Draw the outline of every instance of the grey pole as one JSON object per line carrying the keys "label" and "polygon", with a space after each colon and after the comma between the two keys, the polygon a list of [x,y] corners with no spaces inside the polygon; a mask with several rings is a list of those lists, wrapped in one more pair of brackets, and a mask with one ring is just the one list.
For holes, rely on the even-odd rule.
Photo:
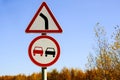
{"label": "grey pole", "polygon": [[47,80],[47,67],[42,67],[42,80]]}

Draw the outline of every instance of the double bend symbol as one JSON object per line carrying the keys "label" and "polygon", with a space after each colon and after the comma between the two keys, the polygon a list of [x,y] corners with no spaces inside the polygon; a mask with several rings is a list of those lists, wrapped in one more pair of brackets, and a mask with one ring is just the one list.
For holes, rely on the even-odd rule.
{"label": "double bend symbol", "polygon": [[41,14],[38,16],[40,16],[44,19],[45,23],[45,30],[48,30],[48,19],[43,13],[39,13]]}

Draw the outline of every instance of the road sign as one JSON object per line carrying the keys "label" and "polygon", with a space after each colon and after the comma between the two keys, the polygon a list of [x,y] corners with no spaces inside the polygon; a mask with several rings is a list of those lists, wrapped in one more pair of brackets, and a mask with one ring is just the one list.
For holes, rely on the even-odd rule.
{"label": "road sign", "polygon": [[60,26],[54,16],[49,8],[45,2],[43,2],[41,6],[40,6],[38,10],[29,24],[26,30],[27,33],[61,33],[62,31],[62,30]]}
{"label": "road sign", "polygon": [[55,63],[58,59],[60,55],[60,47],[57,41],[53,38],[49,36],[39,36],[34,39],[33,40],[30,44],[29,47],[28,52],[29,56],[33,63],[34,63],[39,66],[43,67],[47,67],[50,66]]}

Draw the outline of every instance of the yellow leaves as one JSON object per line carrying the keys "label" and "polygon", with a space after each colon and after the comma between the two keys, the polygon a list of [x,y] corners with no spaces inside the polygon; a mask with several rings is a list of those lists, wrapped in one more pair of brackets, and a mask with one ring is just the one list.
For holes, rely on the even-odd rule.
{"label": "yellow leaves", "polygon": [[[120,72],[119,70],[115,71],[115,70],[113,71],[107,70],[96,68],[94,68],[90,70],[83,71],[79,69],[73,69],[75,68],[70,69],[66,68],[63,68],[60,72],[56,70],[58,69],[54,69],[50,72],[48,72],[47,80],[106,80],[104,79],[109,80],[119,80],[120,78]],[[41,73],[33,73],[33,74],[28,76],[19,74],[20,75],[12,76],[0,76],[0,80],[42,80]]]}
{"label": "yellow leaves", "polygon": [[115,42],[113,48],[114,46],[114,50],[119,49],[120,49],[120,42]]}
{"label": "yellow leaves", "polygon": [[104,35],[105,37],[106,33],[104,27],[102,27],[98,22],[94,28],[95,36],[97,37],[101,37],[99,36]]}
{"label": "yellow leaves", "polygon": [[[70,69],[66,68],[64,68],[59,72],[58,73],[57,69],[53,69],[52,71],[47,73],[48,77],[47,75],[47,80],[85,80],[85,76],[86,77],[84,72],[82,70],[78,69],[73,69],[75,68]],[[24,75],[20,75],[22,74],[19,75],[13,76],[0,76],[0,80],[42,80],[42,78],[41,73],[33,73],[33,74],[28,76]]]}

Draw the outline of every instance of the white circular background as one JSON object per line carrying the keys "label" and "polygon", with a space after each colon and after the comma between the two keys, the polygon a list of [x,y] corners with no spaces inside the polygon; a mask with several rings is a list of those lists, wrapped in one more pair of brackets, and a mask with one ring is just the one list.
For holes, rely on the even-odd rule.
{"label": "white circular background", "polygon": [[[51,62],[55,59],[58,52],[57,51],[57,47],[53,41],[49,39],[45,38],[40,38],[42,39],[39,39],[35,42],[34,43],[32,46],[31,52],[34,59],[35,60],[39,63],[44,64],[50,63]],[[43,55],[41,56],[40,54],[36,54],[34,57],[33,52],[34,47],[36,47],[37,46],[44,48],[43,49]],[[55,49],[55,57],[52,56],[54,55],[47,55],[47,58],[45,55],[45,50],[48,48],[46,47],[50,47]]]}

